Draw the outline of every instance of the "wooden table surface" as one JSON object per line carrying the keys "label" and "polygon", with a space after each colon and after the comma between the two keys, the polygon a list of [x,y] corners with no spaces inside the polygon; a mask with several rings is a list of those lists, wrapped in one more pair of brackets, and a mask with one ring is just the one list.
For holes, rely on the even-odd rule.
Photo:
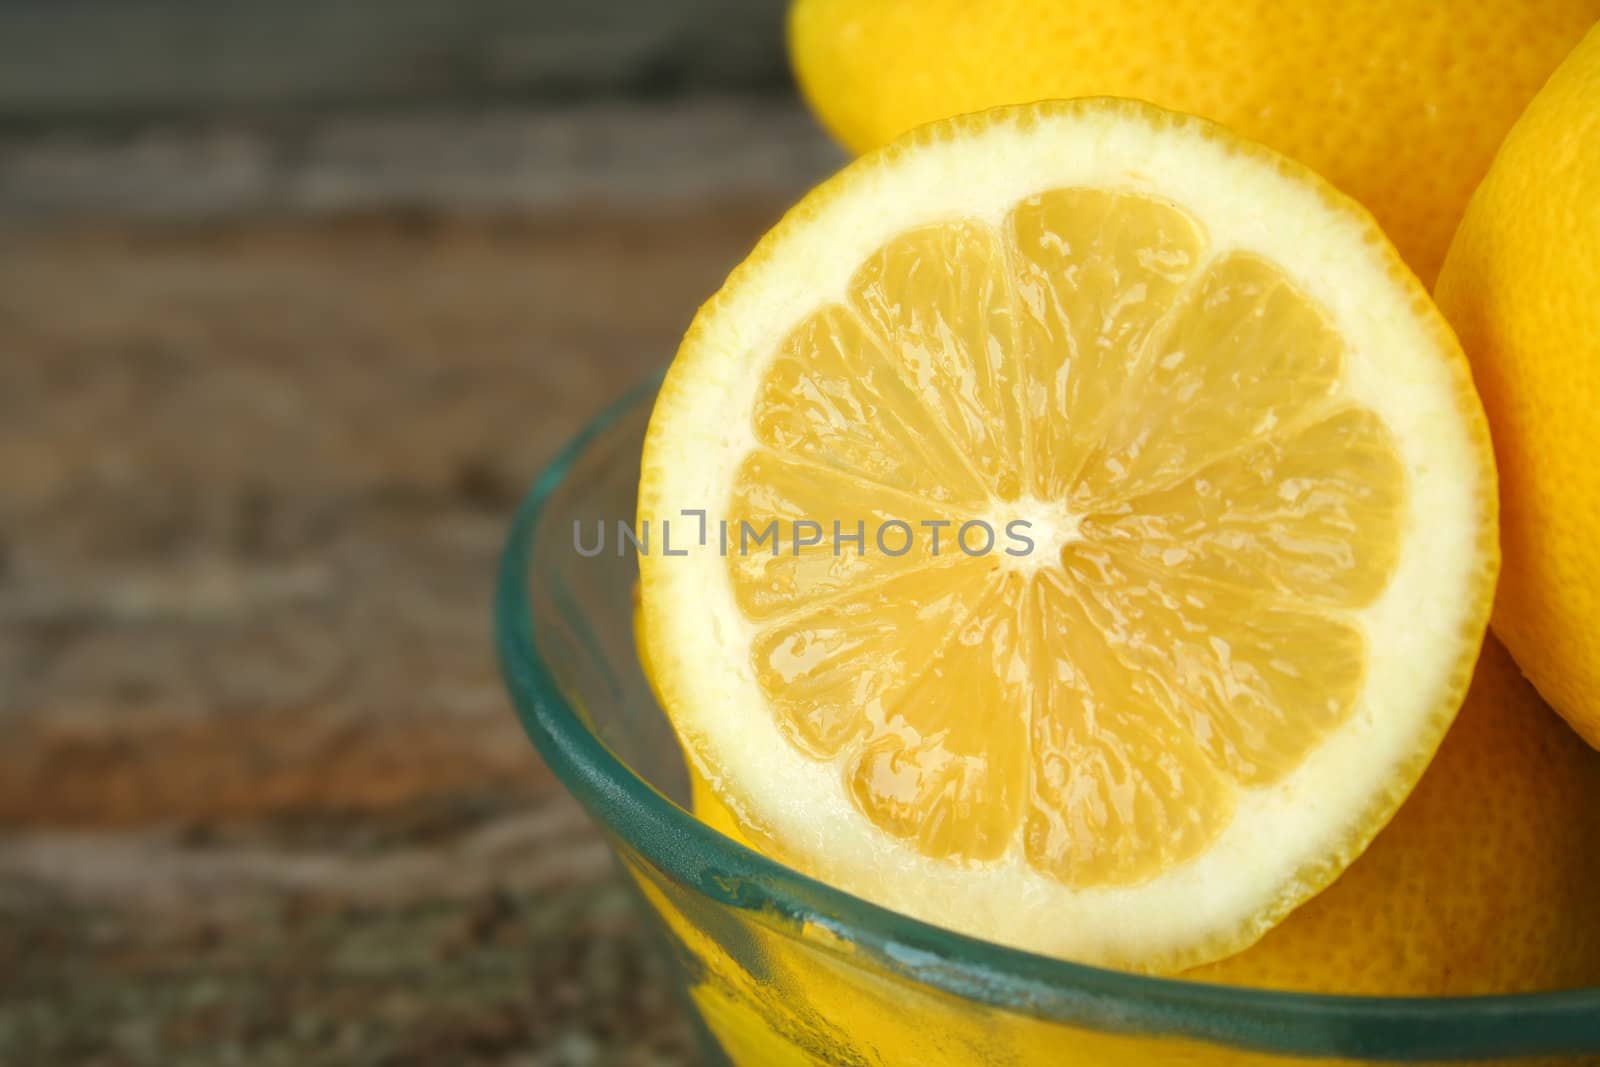
{"label": "wooden table surface", "polygon": [[[648,181],[569,178],[565,197],[548,186],[549,168],[584,150],[612,170],[628,159],[626,122],[594,144],[532,153],[524,166],[545,176],[537,203],[478,201],[470,215],[453,210],[449,180],[401,198],[380,192],[320,210],[275,202],[266,218],[212,211],[107,219],[83,210],[123,144],[79,167],[73,211],[52,200],[51,223],[0,233],[0,1065],[691,1064],[689,1033],[595,832],[538,761],[511,714],[493,665],[488,617],[492,570],[510,512],[540,466],[595,408],[666,359],[693,310],[813,173],[770,166],[785,145],[736,149],[775,172],[755,181],[681,181],[670,198],[630,195]],[[37,156],[60,145],[14,145],[0,156],[0,188],[49,199]],[[204,160],[171,171],[212,182]]]}

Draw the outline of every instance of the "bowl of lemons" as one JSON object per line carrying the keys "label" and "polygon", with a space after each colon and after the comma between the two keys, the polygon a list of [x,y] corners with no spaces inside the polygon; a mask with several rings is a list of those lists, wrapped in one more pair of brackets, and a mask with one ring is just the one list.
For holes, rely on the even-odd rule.
{"label": "bowl of lemons", "polygon": [[[798,0],[789,19],[794,68],[817,117],[860,156],[791,209],[698,312],[668,369],[605,412],[559,456],[518,513],[503,559],[495,613],[504,677],[531,740],[604,830],[672,958],[715,1061],[742,1064],[1082,1064],[1460,1061],[1600,1062],[1600,665],[1589,560],[1600,540],[1600,469],[1582,455],[1600,399],[1600,29],[1600,5],[1494,3],[1461,13],[1423,2],[1309,8]],[[1491,70],[1467,61],[1491,31],[1510,37]]]}

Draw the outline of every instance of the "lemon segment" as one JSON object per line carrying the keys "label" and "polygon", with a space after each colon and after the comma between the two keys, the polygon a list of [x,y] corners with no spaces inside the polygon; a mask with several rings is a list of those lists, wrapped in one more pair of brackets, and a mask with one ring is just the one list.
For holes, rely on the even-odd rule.
{"label": "lemon segment", "polygon": [[1030,198],[1008,216],[1001,231],[966,219],[917,229],[875,251],[852,278],[848,303],[822,306],[788,336],[761,384],[753,419],[759,441],[734,480],[735,515],[789,545],[805,516],[841,513],[859,531],[875,491],[895,490],[919,497],[917,511],[955,525],[974,514],[1003,514],[1023,488],[1066,503],[1076,542],[1026,580],[979,558],[938,565],[930,539],[903,555],[835,554],[831,537],[786,556],[730,555],[729,576],[742,611],[755,621],[784,609],[784,619],[758,630],[751,658],[763,693],[793,742],[818,759],[839,758],[851,798],[874,825],[934,856],[981,860],[1002,856],[1026,819],[1026,860],[1071,886],[1137,882],[1198,853],[1232,816],[1234,786],[1276,783],[1355,706],[1364,670],[1363,635],[1350,621],[1294,605],[1362,606],[1387,582],[1406,502],[1404,474],[1383,424],[1367,410],[1335,407],[1343,344],[1323,315],[1267,261],[1232,253],[1202,268],[1203,229],[1182,211],[1146,196],[1066,188]]}

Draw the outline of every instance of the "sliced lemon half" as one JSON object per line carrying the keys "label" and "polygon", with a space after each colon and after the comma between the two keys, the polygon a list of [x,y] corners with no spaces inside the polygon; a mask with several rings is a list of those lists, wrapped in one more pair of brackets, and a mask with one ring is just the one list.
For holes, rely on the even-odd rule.
{"label": "sliced lemon half", "polygon": [[1117,99],[1023,105],[937,123],[849,166],[791,210],[698,314],[666,378],[646,438],[637,522],[657,527],[640,567],[646,649],[663,702],[698,773],[759,847],[815,877],[936,924],[1048,954],[1144,970],[1173,970],[1238,951],[1336,876],[1386,822],[1423,770],[1460,704],[1483,633],[1497,568],[1495,477],[1483,415],[1459,347],[1424,292],[1365,213],[1308,171],[1204,121]]}

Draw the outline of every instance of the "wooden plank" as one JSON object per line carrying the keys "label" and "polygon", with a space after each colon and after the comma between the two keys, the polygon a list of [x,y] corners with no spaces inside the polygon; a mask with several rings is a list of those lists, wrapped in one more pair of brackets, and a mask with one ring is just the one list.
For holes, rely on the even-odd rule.
{"label": "wooden plank", "polygon": [[627,103],[483,114],[305,117],[286,123],[157,123],[127,135],[29,130],[0,135],[0,213],[25,224],[0,236],[0,1064],[312,1067],[683,1066],[704,1062],[601,840],[522,737],[493,663],[487,616],[497,555],[515,502],[555,449],[605,401],[668,358],[695,308],[798,193],[839,159],[793,103],[698,100],[667,106]]}
{"label": "wooden plank", "polygon": [[99,1064],[132,1067],[437,1067],[509,1067],[523,1063],[584,1067],[692,1067],[705,1061],[693,1050],[691,1030],[605,848],[568,802],[530,813],[503,814],[460,825],[449,812],[420,813],[417,824],[351,819],[224,831],[103,836],[35,833],[0,839],[0,1063],[22,1067]]}
{"label": "wooden plank", "polygon": [[597,833],[539,763],[509,708],[493,661],[487,617],[496,558],[514,503],[555,448],[618,390],[667,359],[691,312],[785,205],[780,199],[734,204],[714,193],[670,207],[564,207],[521,217],[468,221],[439,214],[32,232],[0,242],[0,1063],[207,1067],[220,1062],[279,1067],[500,1067],[522,1063],[607,1067],[683,1067],[704,1062]]}
{"label": "wooden plank", "polygon": [[785,204],[773,200],[629,210],[573,207],[536,217],[465,220],[420,215],[186,228],[31,233],[0,242],[0,826],[120,826],[271,818],[320,811],[393,811],[421,797],[489,793],[534,797],[556,791],[514,718],[495,666],[487,623],[497,556],[516,502],[557,447],[619,391],[667,361],[692,314]]}
{"label": "wooden plank", "polygon": [[605,94],[655,95],[685,90],[778,88],[789,83],[782,41],[782,0],[277,0],[267,4],[250,0],[0,0],[0,121],[33,122],[312,108],[334,104],[387,105]]}
{"label": "wooden plank", "polygon": [[349,213],[399,208],[465,213],[564,211],[574,203],[625,204],[653,209],[717,199],[791,200],[845,158],[793,99],[726,97],[653,104],[626,101],[592,102],[552,108],[380,115],[339,113],[265,122],[155,123],[112,135],[66,130],[0,131],[0,223],[90,218],[179,222],[244,216]]}

